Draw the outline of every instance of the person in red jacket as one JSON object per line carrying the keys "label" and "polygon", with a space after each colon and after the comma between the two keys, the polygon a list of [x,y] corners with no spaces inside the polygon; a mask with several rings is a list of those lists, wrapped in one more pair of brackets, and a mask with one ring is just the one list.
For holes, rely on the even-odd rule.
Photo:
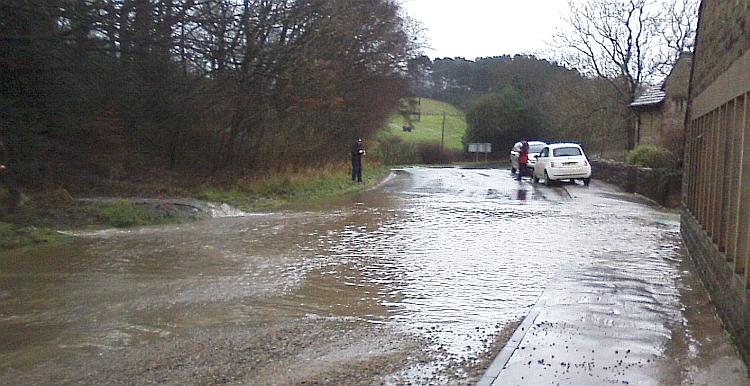
{"label": "person in red jacket", "polygon": [[529,145],[527,140],[523,138],[519,153],[518,161],[519,165],[519,170],[516,178],[519,182],[522,178],[522,176],[528,175],[528,170],[527,165],[529,158]]}

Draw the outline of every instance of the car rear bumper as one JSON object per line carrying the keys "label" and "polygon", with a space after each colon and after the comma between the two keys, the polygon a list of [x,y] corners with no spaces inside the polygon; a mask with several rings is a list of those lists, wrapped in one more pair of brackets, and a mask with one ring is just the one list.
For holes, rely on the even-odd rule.
{"label": "car rear bumper", "polygon": [[574,168],[548,168],[547,171],[551,179],[559,180],[560,179],[574,179],[591,178],[591,167],[576,167]]}

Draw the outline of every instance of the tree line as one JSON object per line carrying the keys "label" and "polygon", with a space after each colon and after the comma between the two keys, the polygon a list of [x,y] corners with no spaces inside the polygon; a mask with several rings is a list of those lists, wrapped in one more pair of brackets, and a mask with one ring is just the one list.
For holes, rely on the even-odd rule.
{"label": "tree line", "polygon": [[432,61],[427,56],[410,61],[410,77],[415,93],[455,103],[467,109],[468,129],[466,140],[472,142],[491,142],[503,150],[522,137],[577,141],[583,144],[587,150],[609,158],[621,158],[635,146],[634,113],[627,107],[639,93],[650,87],[659,87],[681,54],[693,49],[698,13],[698,0],[568,0],[568,9],[556,34],[552,37],[551,52],[534,55],[500,56],[467,60],[463,58],[443,58]]}
{"label": "tree line", "polygon": [[428,69],[426,77],[411,76],[414,93],[448,101],[464,108],[467,112],[468,127],[464,142],[490,142],[501,156],[517,141],[523,137],[553,141],[574,141],[582,143],[590,152],[605,156],[621,155],[627,144],[627,130],[629,122],[628,100],[610,87],[608,81],[595,77],[586,77],[576,70],[565,67],[558,63],[530,55],[479,58],[473,61],[462,58],[420,59],[420,67]]}
{"label": "tree line", "polygon": [[390,113],[397,109],[399,98],[406,92],[405,65],[418,47],[409,21],[403,17],[397,3],[387,0],[91,0],[7,0],[0,3],[0,137],[8,149],[12,174],[28,183],[61,183],[75,173],[106,177],[155,167],[194,173],[247,173],[283,170],[296,165],[308,166],[345,158],[351,139],[377,131]]}

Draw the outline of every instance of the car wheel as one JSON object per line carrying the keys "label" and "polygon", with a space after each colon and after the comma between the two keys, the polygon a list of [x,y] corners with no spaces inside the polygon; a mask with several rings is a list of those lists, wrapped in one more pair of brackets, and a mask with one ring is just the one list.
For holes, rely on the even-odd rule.
{"label": "car wheel", "polygon": [[589,186],[591,178],[585,178],[584,177],[583,182],[585,186]]}
{"label": "car wheel", "polygon": [[550,178],[546,170],[545,170],[544,174],[545,178],[545,185],[550,186],[554,185],[553,184],[553,182]]}

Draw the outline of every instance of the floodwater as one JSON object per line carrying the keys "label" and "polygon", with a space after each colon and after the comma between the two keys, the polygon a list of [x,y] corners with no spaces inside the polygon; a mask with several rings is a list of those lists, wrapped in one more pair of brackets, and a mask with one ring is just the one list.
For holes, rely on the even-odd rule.
{"label": "floodwater", "polygon": [[[548,187],[513,180],[506,169],[412,168],[399,171],[377,189],[331,203],[315,203],[283,211],[208,220],[187,224],[89,233],[63,244],[0,253],[0,379],[1,383],[122,383],[112,372],[128,374],[127,383],[212,383],[227,381],[243,383],[297,383],[311,380],[326,383],[351,383],[354,375],[320,367],[375,366],[375,355],[390,372],[374,373],[363,381],[413,382],[457,364],[452,379],[459,384],[471,380],[468,367],[488,350],[503,328],[518,322],[543,298],[545,303],[566,302],[555,298],[557,286],[578,288],[571,292],[585,325],[609,326],[626,321],[627,329],[648,354],[658,356],[675,349],[670,343],[676,326],[684,321],[679,285],[683,265],[677,215],[657,211],[605,185]],[[605,291],[609,297],[605,303],[587,301]],[[356,335],[368,336],[369,346],[357,346]],[[243,372],[252,357],[255,374]],[[191,358],[185,351],[199,351],[202,360]],[[206,352],[210,350],[229,350],[224,356]],[[695,354],[695,344],[680,350]],[[228,357],[239,365],[223,367]],[[240,339],[245,346],[228,349]],[[269,343],[267,335],[283,343]]]}

